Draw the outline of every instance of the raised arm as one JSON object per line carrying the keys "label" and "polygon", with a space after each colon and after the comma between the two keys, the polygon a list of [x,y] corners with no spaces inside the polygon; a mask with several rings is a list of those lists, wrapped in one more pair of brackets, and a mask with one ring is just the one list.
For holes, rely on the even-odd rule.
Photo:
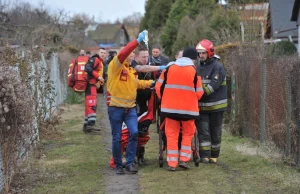
{"label": "raised arm", "polygon": [[109,66],[113,71],[114,72],[123,68],[123,64],[126,59],[134,50],[145,37],[145,33],[144,31],[140,33],[137,39],[130,42],[122,49],[118,55],[114,57],[112,61],[110,62]]}

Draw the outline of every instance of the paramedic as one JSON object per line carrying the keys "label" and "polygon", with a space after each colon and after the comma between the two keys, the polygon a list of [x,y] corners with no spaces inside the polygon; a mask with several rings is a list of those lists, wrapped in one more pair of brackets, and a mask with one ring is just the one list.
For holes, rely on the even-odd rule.
{"label": "paramedic", "polygon": [[[179,167],[186,169],[190,169],[187,163],[190,159],[192,154],[191,142],[196,129],[195,124],[195,119],[198,119],[199,115],[198,101],[202,97],[203,93],[201,78],[197,76],[195,64],[197,63],[197,52],[195,48],[189,47],[184,50],[182,58],[177,59],[174,63],[161,73],[159,80],[157,82],[155,87],[157,95],[161,100],[161,116],[165,118],[165,130],[167,141],[167,160],[170,171],[174,171],[178,164],[178,158],[179,160]],[[182,125],[182,139],[180,153],[178,149],[178,138],[180,130],[180,125]]]}
{"label": "paramedic", "polygon": [[118,55],[113,58],[108,67],[107,96],[107,101],[109,118],[112,130],[112,149],[115,165],[116,163],[116,173],[119,175],[124,174],[122,161],[121,142],[122,127],[123,121],[128,126],[129,132],[129,140],[126,152],[126,162],[125,166],[127,171],[133,174],[137,173],[138,170],[133,165],[136,154],[138,134],[136,106],[135,101],[136,101],[137,89],[142,89],[149,88],[154,84],[154,80],[138,80],[136,70],[129,66],[133,59],[133,51],[145,37],[145,33],[144,31],[139,34],[137,39],[130,42],[122,49]]}

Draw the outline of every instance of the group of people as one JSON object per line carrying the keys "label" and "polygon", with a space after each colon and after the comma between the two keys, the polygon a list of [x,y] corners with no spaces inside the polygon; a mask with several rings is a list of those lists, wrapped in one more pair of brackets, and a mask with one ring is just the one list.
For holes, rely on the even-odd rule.
{"label": "group of people", "polygon": [[[167,139],[167,160],[170,171],[174,171],[178,165],[185,169],[189,168],[188,163],[192,153],[191,142],[196,129],[198,130],[198,136],[200,143],[200,162],[207,163],[216,163],[219,156],[222,130],[222,121],[223,113],[227,107],[226,74],[224,67],[218,61],[214,56],[214,48],[212,42],[206,39],[199,42],[196,48],[189,47],[178,53],[176,61],[164,64],[161,57],[157,58],[152,52],[153,57],[149,58],[148,50],[144,47],[139,45],[145,37],[145,33],[141,32],[136,40],[132,41],[124,47],[121,51],[111,62],[108,67],[107,95],[107,100],[109,119],[111,124],[113,140],[113,155],[116,167],[116,174],[124,174],[122,161],[121,144],[121,131],[123,122],[127,125],[130,135],[128,145],[126,151],[126,162],[125,166],[127,170],[132,173],[138,172],[134,165],[134,160],[136,153],[138,135],[137,122],[137,114],[136,101],[139,106],[140,112],[146,111],[146,102],[141,102],[139,94],[139,90],[146,89],[154,87],[161,104],[161,116],[165,118],[165,131]],[[180,130],[182,126],[182,138],[180,151],[178,149],[178,137]],[[156,82],[154,75],[149,72],[162,71]],[[150,64],[162,64],[161,66],[157,65],[146,65],[150,61]],[[150,94],[144,91],[146,97]]]}
{"label": "group of people", "polygon": [[[109,63],[112,59],[118,53],[114,50],[108,51],[104,48],[100,48],[96,54],[92,55],[93,54],[89,51],[80,50],[79,56],[71,61],[70,67],[75,65],[76,62],[79,65],[83,65],[87,74],[87,85],[85,91],[84,90],[85,96],[85,117],[83,127],[83,133],[89,133],[93,131],[99,131],[100,129],[95,127],[96,120],[97,98],[97,93],[103,93],[103,86],[105,82],[107,75],[107,67]],[[69,71],[68,76],[72,75]],[[86,62],[90,61],[90,63]]]}
{"label": "group of people", "polygon": [[[226,72],[222,64],[215,58],[214,47],[212,42],[206,39],[199,42],[196,47],[188,47],[179,51],[176,55],[176,61],[168,62],[168,58],[161,56],[161,48],[153,45],[151,58],[147,48],[141,44],[146,35],[144,31],[138,34],[138,38],[130,42],[117,54],[111,58],[107,68],[107,100],[108,112],[112,133],[112,152],[116,169],[118,175],[124,174],[122,159],[121,144],[122,127],[123,121],[127,126],[130,134],[126,151],[126,160],[125,169],[132,174],[139,172],[134,164],[136,153],[138,137],[138,129],[137,116],[147,111],[147,100],[149,100],[151,93],[150,88],[155,88],[157,96],[160,100],[160,113],[165,121],[165,132],[167,140],[167,154],[168,170],[175,171],[177,166],[185,169],[189,169],[188,162],[191,158],[192,152],[192,140],[196,129],[198,131],[200,162],[205,163],[216,163],[220,153],[223,114],[227,106]],[[101,62],[102,66],[93,73],[93,79],[103,82],[103,67],[104,58],[101,57],[101,48],[98,55],[93,57],[98,58],[97,62]],[[182,136],[180,150],[178,150],[178,137],[181,130]],[[86,122],[88,126],[91,123],[87,114]],[[86,92],[86,96],[93,93],[94,92]],[[96,110],[94,106],[91,110]],[[95,63],[94,67],[98,67]]]}

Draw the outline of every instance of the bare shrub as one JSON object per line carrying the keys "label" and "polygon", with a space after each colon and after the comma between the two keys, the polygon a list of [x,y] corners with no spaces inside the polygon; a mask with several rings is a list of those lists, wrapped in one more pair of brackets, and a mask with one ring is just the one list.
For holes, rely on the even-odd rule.
{"label": "bare shrub", "polygon": [[[31,148],[31,142],[36,138],[33,133],[33,128],[32,123],[33,117],[32,110],[33,102],[28,90],[27,89],[25,84],[21,81],[19,73],[11,67],[0,67],[0,123],[1,121],[0,130],[0,142],[2,146],[3,160],[3,169],[5,177],[5,190],[8,191],[10,183],[11,183],[13,174],[13,170],[17,165],[16,161],[21,157],[25,157],[21,154],[27,153]],[[22,153],[20,153],[20,148],[23,147]]]}
{"label": "bare shrub", "polygon": [[[5,54],[0,56],[0,102],[1,106],[0,111],[1,121],[4,125],[0,127],[4,135],[0,134],[0,143],[2,146],[2,151],[5,167],[4,165],[5,176],[5,184],[6,190],[8,189],[14,172],[18,169],[17,165],[26,155],[31,153],[30,149],[38,138],[49,137],[61,137],[61,135],[58,131],[57,125],[60,121],[58,116],[55,116],[55,95],[54,90],[50,76],[50,70],[47,64],[31,62],[32,58],[29,52],[23,57],[17,50],[7,47],[2,51]],[[10,109],[13,113],[9,113]]]}
{"label": "bare shrub", "polygon": [[221,28],[217,30],[212,29],[210,32],[215,44],[217,45],[223,43],[223,44],[228,43],[234,43],[239,42],[240,38],[240,34],[239,31],[236,30],[236,32],[233,28],[227,27],[225,28]]}

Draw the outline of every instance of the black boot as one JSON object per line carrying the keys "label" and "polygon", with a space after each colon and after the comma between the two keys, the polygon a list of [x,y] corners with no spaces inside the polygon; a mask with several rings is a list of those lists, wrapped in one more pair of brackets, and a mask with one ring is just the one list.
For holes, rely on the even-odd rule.
{"label": "black boot", "polygon": [[83,126],[83,132],[86,133],[92,132],[91,131],[88,126],[89,125],[85,124]]}
{"label": "black boot", "polygon": [[143,165],[145,161],[144,158],[145,148],[143,145],[142,147],[138,147],[137,150],[137,160],[139,161],[137,161],[139,165]]}
{"label": "black boot", "polygon": [[135,168],[133,164],[126,166],[125,169],[132,174],[136,174],[138,172],[137,168]]}

